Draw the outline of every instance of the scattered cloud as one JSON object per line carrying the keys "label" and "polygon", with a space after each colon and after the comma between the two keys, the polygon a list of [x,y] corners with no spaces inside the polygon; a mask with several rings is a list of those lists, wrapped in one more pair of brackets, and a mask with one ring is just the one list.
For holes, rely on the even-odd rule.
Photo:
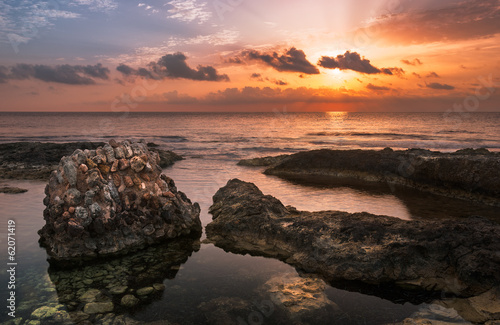
{"label": "scattered cloud", "polygon": [[364,32],[369,33],[373,37],[403,44],[416,44],[438,42],[453,42],[459,40],[476,39],[490,37],[500,32],[500,8],[498,0],[464,0],[442,8],[424,11],[413,11],[382,16],[377,19],[374,24],[356,32]]}
{"label": "scattered cloud", "polygon": [[411,61],[407,60],[401,60],[402,63],[413,66],[418,66],[424,64],[417,58],[416,58]]}
{"label": "scattered cloud", "polygon": [[124,64],[120,64],[116,69],[125,76],[138,76],[156,79],[166,79],[164,78],[175,79],[180,78],[193,80],[216,81],[229,81],[229,77],[225,74],[219,74],[215,68],[211,66],[206,66],[200,65],[195,69],[188,66],[186,62],[187,58],[182,52],[176,52],[178,53],[164,55],[156,62],[152,62],[148,64],[147,68],[140,68],[136,69]]}
{"label": "scattered cloud", "polygon": [[425,85],[427,86],[425,87],[437,90],[451,90],[455,89],[455,87],[447,84],[435,83],[430,83]]}
{"label": "scattered cloud", "polygon": [[82,6],[87,6],[90,10],[102,12],[103,11],[110,11],[115,9],[118,7],[118,3],[116,1],[112,0],[75,0],[72,2]]}
{"label": "scattered cloud", "polygon": [[174,0],[167,3],[172,7],[168,11],[169,15],[168,18],[178,20],[184,22],[196,22],[200,24],[207,22],[212,16],[212,12],[207,9],[207,2],[199,2],[195,0]]}
{"label": "scattered cloud", "polygon": [[252,73],[250,77],[250,79],[255,80],[260,82],[264,82],[267,81],[280,86],[287,85],[289,84],[287,82],[283,80],[265,77],[265,78],[259,73]]}
{"label": "scattered cloud", "polygon": [[83,9],[99,12],[107,12],[115,9],[119,6],[115,0],[79,0],[63,2],[57,1],[43,1],[26,0],[22,1],[0,1],[0,43],[10,43],[16,53],[19,45],[27,43],[31,40],[38,37],[41,30],[48,28],[53,27],[56,21],[62,19],[73,19],[82,18],[82,13],[74,12]]}
{"label": "scattered cloud", "polygon": [[167,92],[163,94],[163,96],[169,104],[192,104],[197,102],[198,100],[197,98],[184,94],[179,94],[177,90]]}
{"label": "scattered cloud", "polygon": [[427,74],[426,77],[427,78],[440,78],[440,76],[435,72],[431,72]]}
{"label": "scattered cloud", "polygon": [[236,58],[228,59],[233,61],[225,61],[231,63],[239,63],[245,60],[250,61],[258,61],[273,68],[278,71],[283,72],[298,72],[308,74],[319,74],[318,68],[309,62],[306,58],[305,53],[301,50],[300,50],[293,47],[280,54],[276,52],[268,53],[255,50],[243,50]]}
{"label": "scattered cloud", "polygon": [[2,66],[0,66],[0,83],[6,83],[8,78],[8,69],[6,67]]}
{"label": "scattered cloud", "polygon": [[240,33],[236,30],[224,29],[215,33],[204,35],[199,35],[195,37],[186,38],[174,37],[170,37],[168,42],[168,46],[173,47],[181,45],[207,44],[218,46],[232,44],[236,43],[240,36]]}
{"label": "scattered cloud", "polygon": [[288,83],[282,80],[277,79],[272,81],[274,82],[272,83],[276,83],[275,84],[280,86],[287,85],[288,85]]}
{"label": "scattered cloud", "polygon": [[415,72],[413,72],[412,75],[418,78],[421,78],[421,75]]}
{"label": "scattered cloud", "polygon": [[48,2],[22,1],[18,2],[8,1],[0,1],[0,43],[9,43],[14,47],[27,42],[38,36],[39,30],[52,26],[57,19],[73,19],[81,17],[80,14],[71,11],[61,10],[56,2]]}
{"label": "scattered cloud", "polygon": [[389,88],[384,86],[380,86],[374,85],[371,83],[370,83],[365,87],[368,89],[375,91],[387,91],[391,89]]}
{"label": "scattered cloud", "polygon": [[400,68],[383,68],[381,69],[377,68],[370,63],[370,60],[361,57],[359,53],[347,51],[343,54],[335,57],[322,56],[318,62],[318,65],[324,68],[331,69],[347,70],[351,70],[366,74],[379,74],[396,75],[400,76],[404,74],[404,70]]}
{"label": "scattered cloud", "polygon": [[47,82],[51,82],[74,85],[88,85],[96,83],[94,79],[108,80],[110,71],[99,63],[95,65],[89,65],[85,66],[81,65],[58,65],[54,66],[44,65],[22,64],[17,64],[9,68],[5,67],[0,67],[0,82],[5,82],[8,80],[18,80],[35,79]]}
{"label": "scattered cloud", "polygon": [[263,82],[264,80],[264,79],[260,73],[252,73],[250,77],[250,79],[252,79]]}
{"label": "scattered cloud", "polygon": [[394,75],[400,77],[402,77],[405,73],[405,71],[401,68],[396,67],[394,68],[383,68],[382,71],[385,74]]}
{"label": "scattered cloud", "polygon": [[214,92],[211,92],[201,99],[199,103],[212,104],[242,104],[265,103],[283,103],[306,102],[331,102],[350,101],[347,97],[335,89],[316,89],[303,87],[295,88],[287,88],[283,89],[279,88],[263,87],[245,87],[241,88],[228,88]]}

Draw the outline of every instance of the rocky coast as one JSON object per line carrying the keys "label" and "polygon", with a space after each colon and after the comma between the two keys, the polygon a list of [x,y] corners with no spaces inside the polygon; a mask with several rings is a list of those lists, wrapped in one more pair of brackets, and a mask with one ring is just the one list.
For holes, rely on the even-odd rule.
{"label": "rocky coast", "polygon": [[466,220],[422,221],[407,221],[385,216],[379,216],[366,213],[350,213],[335,211],[305,212],[282,204],[278,199],[262,193],[254,184],[232,179],[214,195],[210,212],[214,219],[206,228],[208,239],[223,249],[233,252],[278,258],[306,273],[318,274],[330,283],[347,282],[379,287],[396,287],[402,290],[419,291],[453,296],[456,308],[463,317],[474,322],[484,322],[500,319],[500,305],[498,301],[500,282],[500,254],[500,225],[479,217]]}
{"label": "rocky coast", "polygon": [[397,151],[388,148],[379,151],[371,150],[330,150],[326,149],[301,152],[295,154],[242,160],[238,164],[244,166],[266,166],[265,174],[278,176],[286,179],[299,180],[321,179],[322,183],[340,183],[344,181],[357,180],[368,182],[385,183],[399,185],[444,196],[466,200],[494,206],[500,206],[500,153],[489,152],[485,149],[465,149],[450,153],[444,153],[420,149],[410,149],[403,151]]}
{"label": "rocky coast", "polygon": [[56,169],[52,172],[45,190],[44,209],[45,226],[39,231],[41,245],[45,247],[51,261],[60,265],[82,264],[86,260],[124,254],[152,244],[186,235],[200,236],[202,228],[199,217],[200,209],[199,205],[190,201],[183,192],[178,191],[173,180],[162,173],[160,156],[157,152],[149,150],[145,143],[124,141],[119,143],[111,139],[110,142],[94,149],[76,149],[72,154],[61,159]]}
{"label": "rocky coast", "polygon": [[[48,180],[51,172],[56,169],[61,157],[71,155],[76,149],[85,150],[94,150],[106,143],[100,142],[81,142],[59,143],[27,142],[16,142],[12,143],[4,143],[0,144],[0,179],[7,179]],[[160,159],[160,167],[164,168],[173,164],[177,161],[183,158],[171,151],[157,148],[154,143],[148,143],[149,150],[158,152]]]}

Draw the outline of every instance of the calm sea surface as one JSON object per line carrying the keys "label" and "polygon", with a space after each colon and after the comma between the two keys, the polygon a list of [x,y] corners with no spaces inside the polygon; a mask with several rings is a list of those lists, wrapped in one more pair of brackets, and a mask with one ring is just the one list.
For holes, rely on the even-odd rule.
{"label": "calm sea surface", "polygon": [[[459,218],[474,214],[499,220],[500,212],[497,208],[486,207],[386,185],[339,187],[316,186],[293,183],[262,174],[262,169],[236,166],[238,159],[297,152],[304,150],[327,148],[343,149],[420,148],[443,151],[483,147],[500,152],[500,113],[483,113],[450,116],[440,113],[275,113],[132,113],[128,114],[90,113],[0,113],[0,142],[27,141],[57,142],[144,139],[180,154],[187,158],[164,170],[190,199],[199,203],[202,209],[201,219],[204,226],[212,220],[208,212],[212,195],[232,177],[254,182],[262,191],[302,210],[340,210],[352,212],[363,211],[406,219],[431,219],[447,217]],[[258,314],[257,302],[268,301],[270,297],[264,284],[274,276],[297,277],[297,270],[275,259],[228,253],[210,244],[201,244],[198,250],[193,251],[174,267],[175,272],[161,279],[166,288],[162,294],[133,312],[123,311],[129,316],[140,321],[169,321],[180,324],[216,324],[217,306],[239,303],[240,318],[234,317],[234,323],[263,324],[285,323],[280,312]],[[18,269],[17,280],[18,316],[28,320],[35,309],[45,305],[52,305],[61,300],[59,283],[49,270],[45,251],[38,246],[36,231],[43,226],[43,182],[8,180],[0,183],[27,188],[27,193],[14,195],[0,194],[1,243],[0,260],[7,261],[6,242],[7,220],[14,219],[16,223]],[[408,299],[347,288],[326,286],[325,294],[342,312],[318,314],[324,324],[391,324],[417,313],[439,310],[438,316],[460,318],[453,309],[445,309],[433,303],[410,303]],[[7,298],[7,275],[3,266],[0,270],[0,290],[2,301]],[[0,323],[7,319],[4,307],[0,306]]]}

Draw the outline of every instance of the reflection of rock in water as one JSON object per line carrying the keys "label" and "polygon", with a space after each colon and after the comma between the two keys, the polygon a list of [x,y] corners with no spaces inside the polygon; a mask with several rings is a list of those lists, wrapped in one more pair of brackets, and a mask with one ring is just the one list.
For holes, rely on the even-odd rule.
{"label": "reflection of rock in water", "polygon": [[176,275],[181,264],[185,263],[192,252],[198,250],[200,244],[198,240],[186,238],[162,245],[154,246],[124,257],[113,259],[106,263],[94,264],[68,270],[61,270],[49,268],[48,272],[52,281],[55,285],[60,303],[65,305],[75,323],[79,323],[85,321],[98,322],[115,317],[115,314],[125,314],[162,296],[165,287],[163,283],[164,279],[173,279]]}

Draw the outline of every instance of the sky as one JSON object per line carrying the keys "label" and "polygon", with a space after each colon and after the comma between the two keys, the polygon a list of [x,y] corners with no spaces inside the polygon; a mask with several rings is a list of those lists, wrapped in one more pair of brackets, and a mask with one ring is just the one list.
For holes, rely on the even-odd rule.
{"label": "sky", "polygon": [[500,111],[500,0],[353,0],[349,1],[331,0],[306,1],[288,0],[214,0],[118,1],[113,0],[39,1],[26,0],[10,1],[0,0],[0,111],[208,111],[414,111],[455,112]]}

